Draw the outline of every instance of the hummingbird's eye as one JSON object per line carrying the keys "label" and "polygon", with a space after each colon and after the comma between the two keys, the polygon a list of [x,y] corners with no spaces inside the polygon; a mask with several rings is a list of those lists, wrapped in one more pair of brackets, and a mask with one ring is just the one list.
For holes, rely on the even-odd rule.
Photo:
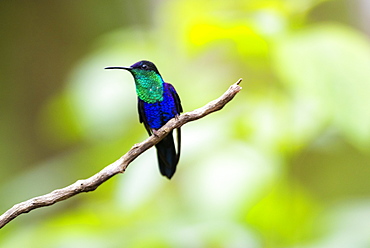
{"label": "hummingbird's eye", "polygon": [[148,67],[146,64],[144,64],[140,67],[145,70],[149,68]]}

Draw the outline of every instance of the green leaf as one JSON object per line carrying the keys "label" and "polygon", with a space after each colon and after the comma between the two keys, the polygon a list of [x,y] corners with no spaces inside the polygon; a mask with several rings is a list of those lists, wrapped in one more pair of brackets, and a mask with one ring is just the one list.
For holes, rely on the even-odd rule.
{"label": "green leaf", "polygon": [[281,40],[277,45],[274,56],[275,67],[282,80],[295,97],[311,102],[316,107],[317,111],[325,113],[331,122],[348,140],[361,149],[365,149],[370,143],[370,112],[368,108],[370,101],[370,46],[366,38],[354,31],[338,25],[320,25],[294,34]]}

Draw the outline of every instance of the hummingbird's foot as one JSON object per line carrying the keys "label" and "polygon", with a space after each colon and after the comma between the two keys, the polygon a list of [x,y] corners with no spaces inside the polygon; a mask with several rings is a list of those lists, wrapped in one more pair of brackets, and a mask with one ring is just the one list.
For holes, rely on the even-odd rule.
{"label": "hummingbird's foot", "polygon": [[152,129],[152,132],[154,136],[159,137],[159,133],[157,129]]}

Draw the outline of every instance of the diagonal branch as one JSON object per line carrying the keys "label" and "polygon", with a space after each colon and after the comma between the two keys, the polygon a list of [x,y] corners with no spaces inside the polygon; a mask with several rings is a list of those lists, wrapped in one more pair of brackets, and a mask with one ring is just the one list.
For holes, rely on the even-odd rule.
{"label": "diagonal branch", "polygon": [[238,85],[243,79],[239,79],[235,84],[231,85],[229,89],[219,98],[198,109],[183,114],[176,118],[172,119],[157,131],[156,135],[152,135],[144,141],[135,145],[124,155],[118,160],[102,169],[101,171],[86,179],[77,181],[69,186],[55,190],[47,194],[33,198],[15,205],[0,216],[0,229],[12,220],[21,214],[30,212],[32,210],[43,207],[52,205],[58,202],[69,198],[80,193],[92,191],[96,189],[100,185],[115,175],[120,173],[124,173],[129,164],[141,154],[156,144],[165,137],[167,133],[176,128],[180,127],[186,123],[192,121],[199,119],[211,113],[222,109],[242,88]]}

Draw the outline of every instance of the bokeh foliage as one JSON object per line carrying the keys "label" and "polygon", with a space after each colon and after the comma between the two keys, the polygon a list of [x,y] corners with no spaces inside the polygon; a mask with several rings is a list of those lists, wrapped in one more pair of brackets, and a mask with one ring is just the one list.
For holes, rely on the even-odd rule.
{"label": "bokeh foliage", "polygon": [[1,62],[1,102],[0,211],[4,211],[16,203],[67,185],[78,179],[88,177],[123,154],[135,143],[142,141],[147,134],[138,121],[133,80],[127,72],[102,70],[107,66],[129,65],[141,59],[147,59],[156,63],[165,80],[174,84],[181,97],[185,112],[199,107],[223,93],[231,83],[242,77],[242,91],[224,110],[183,127],[183,155],[176,174],[170,182],[159,175],[154,150],[148,151],[131,164],[125,174],[114,177],[95,191],[19,217],[0,231],[0,247],[248,247],[370,247],[370,183],[368,179],[370,172],[370,45],[367,36],[352,24],[356,18],[350,14],[343,1],[305,0],[203,0],[141,1],[70,1],[29,3],[18,1],[3,2],[0,12],[2,38],[0,47],[3,58]]}

